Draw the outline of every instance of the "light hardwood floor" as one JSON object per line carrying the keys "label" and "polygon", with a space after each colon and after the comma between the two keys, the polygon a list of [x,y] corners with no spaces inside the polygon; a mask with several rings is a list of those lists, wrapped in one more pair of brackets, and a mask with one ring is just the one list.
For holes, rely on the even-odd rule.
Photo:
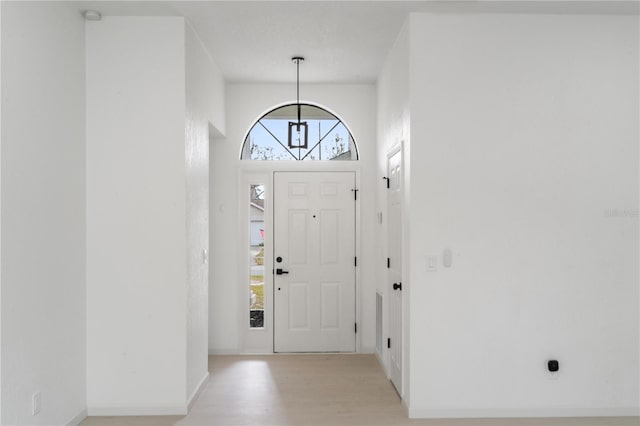
{"label": "light hardwood floor", "polygon": [[209,362],[210,379],[188,416],[129,417],[88,417],[81,426],[143,426],[274,425],[365,425],[496,426],[639,426],[639,418],[575,418],[553,419],[483,419],[447,420],[411,420],[406,417],[394,388],[385,376],[375,356],[358,354],[346,355],[323,355],[211,356]]}

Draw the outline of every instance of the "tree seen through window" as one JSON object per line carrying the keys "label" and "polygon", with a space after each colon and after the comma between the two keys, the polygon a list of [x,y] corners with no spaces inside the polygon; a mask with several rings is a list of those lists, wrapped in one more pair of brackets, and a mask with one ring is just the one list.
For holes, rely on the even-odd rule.
{"label": "tree seen through window", "polygon": [[298,104],[292,104],[277,108],[266,114],[255,123],[245,139],[241,159],[246,160],[298,160],[302,161],[325,160],[358,160],[357,150],[352,136],[344,124],[333,114],[319,107],[306,104],[300,104],[301,121],[307,124],[308,140],[307,147],[290,147],[288,142],[289,134],[289,122],[295,122],[298,118]]}

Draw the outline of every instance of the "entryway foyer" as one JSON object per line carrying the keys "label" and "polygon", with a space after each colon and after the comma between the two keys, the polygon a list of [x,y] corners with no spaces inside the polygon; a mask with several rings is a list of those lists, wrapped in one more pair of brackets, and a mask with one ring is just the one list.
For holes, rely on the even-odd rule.
{"label": "entryway foyer", "polygon": [[321,425],[325,426],[342,425],[394,426],[400,425],[461,426],[628,426],[637,425],[637,419],[632,418],[496,419],[451,419],[419,420],[407,418],[398,396],[374,355],[363,354],[251,355],[209,356],[210,380],[187,416],[105,417],[88,417],[80,426],[175,426],[255,425],[266,426]]}
{"label": "entryway foyer", "polygon": [[[78,425],[87,417],[124,416],[114,423],[156,422],[127,416],[179,416],[175,422],[194,419],[219,377],[208,357],[273,355],[275,322],[288,332],[345,336],[344,352],[375,356],[401,396],[404,416],[411,419],[473,418],[620,417],[640,415],[640,189],[640,71],[640,2],[630,1],[0,1],[0,205],[0,425]],[[352,290],[344,299],[341,278],[310,276],[325,285],[314,302],[311,280],[301,276],[302,251],[276,252],[274,173],[354,173],[355,230],[341,228],[340,213],[294,213],[300,229],[327,239],[322,247],[343,247]],[[246,372],[233,382],[233,406],[245,412],[259,376]],[[307,378],[291,399],[319,392],[339,392],[333,382]],[[304,409],[329,422],[337,409],[319,397]],[[225,410],[196,419],[205,426],[225,418]],[[310,248],[305,259],[334,262],[335,250],[313,256]],[[304,367],[293,364],[285,377],[303,377]],[[342,243],[341,237],[354,234],[355,250]],[[281,421],[281,417],[264,417],[259,424]],[[278,377],[277,368],[267,365],[265,372]],[[267,389],[259,394],[268,400],[276,397]],[[546,424],[541,419],[510,424]],[[319,421],[306,415],[293,421]],[[582,424],[608,424],[600,418]],[[278,386],[279,404],[287,394]]]}

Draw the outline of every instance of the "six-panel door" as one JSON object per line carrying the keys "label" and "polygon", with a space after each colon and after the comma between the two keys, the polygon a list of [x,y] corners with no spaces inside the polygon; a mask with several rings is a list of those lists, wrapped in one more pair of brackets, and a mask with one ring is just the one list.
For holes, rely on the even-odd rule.
{"label": "six-panel door", "polygon": [[354,352],[355,348],[355,203],[354,197],[355,172],[275,172],[274,180],[274,352]]}
{"label": "six-panel door", "polygon": [[390,361],[390,378],[400,396],[403,397],[402,380],[402,359],[403,355],[402,346],[402,318],[403,314],[402,279],[402,170],[402,151],[398,150],[388,157],[388,168],[389,186],[387,202],[388,216],[388,248],[389,252],[388,281],[389,315]]}

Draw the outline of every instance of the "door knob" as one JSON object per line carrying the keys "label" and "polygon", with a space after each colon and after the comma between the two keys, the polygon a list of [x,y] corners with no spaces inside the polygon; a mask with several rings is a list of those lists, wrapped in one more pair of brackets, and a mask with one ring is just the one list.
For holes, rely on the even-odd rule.
{"label": "door knob", "polygon": [[276,275],[288,274],[289,272],[290,271],[285,271],[281,268],[277,268],[276,271]]}
{"label": "door knob", "polygon": [[393,290],[402,290],[402,283],[394,283],[393,286]]}

